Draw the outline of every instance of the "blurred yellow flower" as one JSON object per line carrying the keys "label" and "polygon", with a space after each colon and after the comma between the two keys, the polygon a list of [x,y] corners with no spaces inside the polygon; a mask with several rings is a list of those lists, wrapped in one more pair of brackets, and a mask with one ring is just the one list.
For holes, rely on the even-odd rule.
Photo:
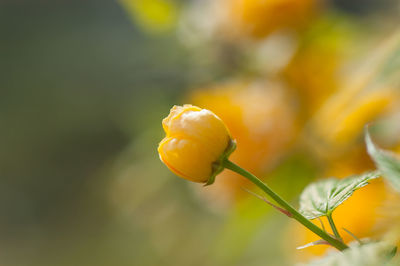
{"label": "blurred yellow flower", "polygon": [[231,136],[223,121],[210,111],[191,105],[175,106],[171,109],[169,116],[164,119],[162,123],[166,136],[159,144],[158,151],[161,159],[172,172],[181,177],[194,182],[207,182],[213,173],[213,163],[217,161],[224,153],[231,143]]}
{"label": "blurred yellow flower", "polygon": [[[389,241],[400,244],[400,233],[399,229],[400,217],[400,213],[397,205],[400,201],[400,197],[398,193],[393,191],[391,187],[387,186],[382,178],[370,181],[372,182],[365,187],[356,191],[351,197],[336,209],[333,214],[333,218],[341,236],[346,243],[353,241],[355,239],[342,228],[344,228],[350,231],[358,238],[379,238],[383,236]],[[341,178],[370,169],[375,169],[373,162],[369,159],[365,149],[356,149],[353,154],[349,154],[344,158],[328,166],[327,176],[331,175]],[[318,236],[292,222],[289,232],[291,245],[300,246],[318,240]],[[324,245],[317,245],[301,250],[295,254],[296,260],[307,260],[313,257],[324,254],[329,247]],[[327,219],[323,218],[322,221],[326,229],[331,232]],[[314,223],[320,226],[320,222],[314,219]],[[297,236],[293,242],[293,235]]]}
{"label": "blurred yellow flower", "polygon": [[369,156],[366,150],[365,145],[356,145],[343,155],[343,156],[331,158],[327,158],[327,159],[323,164],[323,173],[320,175],[328,177],[333,176],[339,178],[344,178],[353,175],[357,173],[361,173],[376,168],[372,160]]}
{"label": "blurred yellow flower", "polygon": [[334,127],[331,127],[332,131],[327,134],[328,137],[337,142],[344,143],[351,141],[361,133],[365,124],[372,121],[388,111],[388,109],[393,102],[396,101],[396,96],[393,89],[389,88],[381,88],[381,89],[362,95],[343,110],[344,112],[337,116],[334,121]]}
{"label": "blurred yellow flower", "polygon": [[309,146],[319,153],[317,154],[324,157],[331,156],[340,157],[355,145],[363,145],[362,140],[363,129],[365,125],[370,122],[374,122],[390,115],[398,108],[400,100],[400,95],[397,88],[398,74],[398,67],[390,61],[397,55],[400,39],[400,35],[397,33],[388,38],[364,59],[362,63],[344,79],[339,89],[327,99],[315,114],[309,124],[309,134],[313,138],[306,137],[311,141]]}
{"label": "blurred yellow flower", "polygon": [[[397,190],[394,189],[391,185],[387,185],[387,189],[388,191],[387,195],[387,199],[384,204],[384,205],[381,209],[381,216],[378,223],[378,229],[384,236],[385,240],[394,244],[400,249],[400,207],[399,209],[400,203],[400,195]],[[398,142],[394,149],[388,149],[397,154],[400,156],[400,139],[397,139]]]}
{"label": "blurred yellow flower", "polygon": [[[344,228],[351,232],[358,238],[373,237],[378,233],[376,226],[381,214],[381,209],[387,197],[387,190],[382,179],[376,179],[371,182],[371,184],[357,191],[346,201],[335,210],[333,214],[334,221],[339,232],[345,243],[356,240],[343,229]],[[291,222],[291,229],[288,235],[291,239],[287,239],[291,254],[294,246],[300,246],[318,240],[319,237],[305,228],[295,223]],[[324,245],[317,245],[300,250],[295,253],[296,260],[304,261],[316,256],[323,255],[330,246]],[[332,233],[329,226],[327,219],[323,216],[322,221],[327,231]],[[319,220],[312,220],[316,225],[320,226]]]}
{"label": "blurred yellow flower", "polygon": [[[297,115],[295,106],[283,88],[277,84],[270,84],[262,82],[233,81],[229,83],[216,85],[207,89],[194,91],[188,99],[195,104],[206,108],[214,112],[225,122],[237,143],[237,148],[230,158],[234,162],[240,165],[255,174],[261,176],[274,166],[285,153],[293,142],[297,131]],[[244,193],[241,187],[250,185],[249,181],[230,171],[224,171],[217,179],[214,185],[207,188],[208,194],[214,200],[218,200],[229,203],[238,198]]]}
{"label": "blurred yellow flower", "polygon": [[343,68],[344,62],[352,42],[355,38],[355,30],[352,30],[351,24],[341,22],[342,16],[324,16],[313,22],[307,30],[301,34],[297,51],[283,72],[284,76],[295,91],[302,103],[303,114],[308,115],[314,113],[329,96],[337,90],[340,70]]}
{"label": "blurred yellow flower", "polygon": [[382,215],[379,220],[377,228],[379,232],[383,235],[385,240],[394,244],[400,249],[400,211],[399,207],[400,203],[400,194],[395,190],[390,188],[388,194],[388,199],[386,200],[384,205],[381,209]]}
{"label": "blurred yellow flower", "polygon": [[312,138],[308,138],[310,146],[317,154],[323,158],[330,157],[341,157],[344,153],[348,153],[356,145],[364,145],[362,141],[363,128],[367,123],[375,121],[380,118],[391,113],[393,108],[400,99],[398,94],[394,88],[375,88],[377,89],[368,90],[354,93],[354,91],[348,90],[341,90],[336,93],[326,101],[322,107],[316,114],[310,124],[309,128]]}
{"label": "blurred yellow flower", "polygon": [[315,0],[243,0],[230,0],[226,1],[228,9],[228,20],[230,23],[230,28],[239,31],[239,33],[252,37],[257,38],[263,37],[278,29],[288,27],[297,27],[305,22],[310,16],[315,6]]}

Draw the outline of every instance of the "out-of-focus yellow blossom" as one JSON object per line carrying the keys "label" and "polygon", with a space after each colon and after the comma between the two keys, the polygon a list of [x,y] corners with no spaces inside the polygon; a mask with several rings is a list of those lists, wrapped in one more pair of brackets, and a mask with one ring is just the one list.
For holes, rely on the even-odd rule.
{"label": "out-of-focus yellow blossom", "polygon": [[181,177],[194,182],[207,182],[213,173],[213,168],[212,164],[222,156],[232,140],[229,131],[222,120],[209,110],[204,109],[191,105],[175,106],[171,109],[169,116],[164,119],[162,123],[166,136],[159,144],[158,151],[161,159],[172,172]]}
{"label": "out-of-focus yellow blossom", "polygon": [[[354,149],[359,149],[360,146],[364,147],[363,137],[363,129],[366,123],[383,121],[394,113],[400,101],[400,95],[397,89],[395,81],[398,77],[395,66],[388,67],[388,63],[398,50],[399,36],[395,34],[394,36],[389,38],[364,60],[364,62],[348,75],[341,83],[340,88],[331,95],[314,114],[307,126],[304,136],[304,140],[312,150],[316,153],[318,157],[329,162],[336,161],[340,162],[341,158],[347,159]],[[391,79],[387,79],[388,75],[394,77]],[[387,71],[391,69],[394,71]]]}
{"label": "out-of-focus yellow blossom", "polygon": [[[296,110],[285,91],[277,85],[265,83],[239,81],[217,85],[209,89],[195,91],[189,98],[194,104],[205,107],[215,113],[225,122],[237,143],[237,148],[230,158],[231,160],[257,175],[262,176],[268,168],[277,163],[293,141],[297,130]],[[210,197],[228,203],[244,194],[241,187],[251,185],[246,179],[230,171],[224,171],[216,180],[213,186],[207,188]]]}
{"label": "out-of-focus yellow blossom", "polygon": [[178,8],[177,3],[171,0],[120,0],[121,4],[132,17],[137,24],[144,30],[151,33],[159,33],[171,30],[177,22],[178,18]]}
{"label": "out-of-focus yellow blossom", "polygon": [[[313,49],[298,52],[285,70],[286,77],[299,96],[303,104],[305,113],[313,113],[321,104],[337,87],[337,77],[336,77],[339,60],[334,54],[323,46],[324,50]],[[322,60],[324,64],[320,64]]]}
{"label": "out-of-focus yellow blossom", "polygon": [[365,124],[372,121],[388,111],[388,107],[396,100],[394,90],[382,88],[382,89],[363,95],[348,106],[343,114],[339,115],[335,121],[335,127],[327,134],[328,138],[341,143],[346,143],[353,140],[355,138],[363,131]]}
{"label": "out-of-focus yellow blossom", "polygon": [[306,116],[315,112],[328,97],[337,89],[339,80],[339,74],[346,57],[346,51],[349,50],[351,42],[355,35],[348,24],[339,23],[340,18],[334,16],[326,18],[324,17],[318,20],[306,31],[300,37],[298,50],[284,70],[283,74],[302,102],[303,111]]}
{"label": "out-of-focus yellow blossom", "polygon": [[[385,185],[383,179],[371,180],[371,184],[357,191],[346,201],[334,211],[333,216],[336,225],[345,242],[350,242],[354,240],[349,234],[342,229],[343,227],[350,231],[359,238],[372,237],[382,237],[392,225],[394,229],[400,224],[400,212],[394,211],[397,210],[396,204],[400,201],[400,195],[396,195],[389,187]],[[376,168],[376,167],[366,151],[365,145],[356,145],[347,152],[342,157],[327,161],[323,174],[325,176],[334,176],[340,178],[344,178],[359,173]],[[307,259],[316,256],[321,255],[327,250],[328,246],[315,246],[297,252],[296,256],[301,260]],[[300,236],[295,245],[300,246],[319,239],[310,232],[297,227],[296,224],[295,234]],[[325,228],[330,228],[328,222],[324,217],[323,222]],[[312,221],[320,227],[320,222],[317,220]],[[394,241],[400,241],[400,230],[398,236]],[[396,216],[398,223],[394,227],[393,222],[396,221]],[[302,231],[299,234],[296,230]],[[390,241],[393,241],[393,234]]]}
{"label": "out-of-focus yellow blossom", "polygon": [[[346,243],[353,241],[355,239],[342,228],[345,228],[351,232],[358,238],[380,238],[388,233],[388,228],[392,228],[387,239],[394,243],[400,241],[400,232],[397,227],[400,223],[400,213],[397,211],[398,207],[397,203],[400,202],[400,196],[387,186],[382,178],[370,181],[372,183],[358,190],[348,199],[333,212],[333,218],[337,228],[341,236]],[[339,158],[325,162],[324,176],[334,176],[342,178],[376,168],[374,164],[366,152],[365,145],[360,146],[356,145]],[[319,239],[315,234],[295,223],[290,223],[290,227],[288,244],[291,243],[289,248],[292,255],[294,246],[301,246]],[[302,261],[311,259],[324,254],[330,246],[324,245],[318,245],[297,251],[294,259]],[[321,218],[325,228],[332,234],[329,223],[326,218]],[[318,219],[312,220],[316,225],[320,226]],[[292,236],[296,236],[295,240]]]}
{"label": "out-of-focus yellow blossom", "polygon": [[400,211],[399,207],[400,203],[400,194],[392,188],[388,194],[388,200],[386,200],[384,205],[381,209],[382,216],[379,221],[378,226],[378,231],[384,235],[384,239],[400,248]]}
{"label": "out-of-focus yellow blossom", "polygon": [[374,121],[385,115],[390,113],[392,109],[399,100],[399,96],[395,89],[391,88],[380,88],[372,90],[364,91],[355,94],[351,91],[342,90],[331,97],[318,112],[312,121],[309,128],[313,135],[310,146],[321,156],[325,157],[341,155],[355,144],[356,140],[359,140],[363,133],[363,129],[366,124]]}
{"label": "out-of-focus yellow blossom", "polygon": [[[370,187],[371,195],[376,201],[371,206],[374,208],[373,213],[373,217],[366,217],[366,224],[372,225],[369,234],[367,230],[361,230],[357,231],[360,235],[355,234],[357,237],[376,236],[385,236],[386,240],[400,245],[400,211],[397,210],[400,202],[400,194],[399,194],[388,186],[383,185],[382,179],[376,180],[369,186],[373,186],[376,188]],[[354,174],[355,173],[359,173],[376,168],[376,167],[372,160],[366,151],[365,144],[362,147],[358,146],[355,147],[343,157],[329,162],[327,168],[325,169],[324,176],[335,176],[339,178],[343,178]],[[352,205],[357,214],[362,205],[363,194],[357,194],[359,198],[355,198],[355,202],[358,200],[360,207],[354,207],[355,203]],[[400,146],[395,145],[394,149],[390,148],[392,151],[400,153]],[[351,219],[348,224],[354,225],[354,216],[349,216]],[[370,206],[370,201],[365,200],[366,206]],[[342,220],[344,224],[346,221],[345,215]],[[364,209],[362,213],[368,214]],[[369,195],[365,192],[365,198]],[[359,229],[363,229],[364,223]],[[378,181],[379,185],[374,184]],[[374,195],[371,194],[373,190]]]}
{"label": "out-of-focus yellow blossom", "polygon": [[227,20],[231,23],[228,24],[230,30],[237,30],[239,34],[243,34],[255,38],[261,38],[278,29],[289,27],[297,27],[305,22],[310,17],[315,6],[315,0],[242,0],[223,0],[228,12]]}
{"label": "out-of-focus yellow blossom", "polygon": [[361,173],[376,168],[372,160],[368,154],[366,150],[365,145],[355,145],[351,150],[341,157],[337,158],[330,158],[324,163],[324,167],[323,172],[321,176],[333,176],[339,178],[344,178],[355,174],[356,173]]}
{"label": "out-of-focus yellow blossom", "polygon": [[[333,212],[333,219],[338,230],[345,243],[354,242],[354,238],[346,232],[343,228],[347,229],[354,234],[357,238],[373,237],[377,234],[376,226],[381,214],[381,208],[387,198],[387,190],[382,179],[376,179],[365,187],[358,190],[348,199]],[[311,242],[319,240],[319,237],[307,229],[296,223],[291,222],[290,241],[289,239],[291,254],[294,246],[301,246]],[[324,245],[317,245],[296,251],[294,259],[304,261],[313,257],[323,255],[330,246]],[[324,217],[321,219],[327,231],[332,233],[328,220]],[[320,227],[320,222],[316,219],[312,221]]]}
{"label": "out-of-focus yellow blossom", "polygon": [[309,125],[309,134],[313,135],[310,147],[315,147],[320,156],[342,156],[344,152],[362,139],[363,128],[367,123],[375,121],[382,117],[394,112],[400,101],[400,94],[397,88],[398,74],[398,69],[391,59],[397,55],[400,39],[400,35],[397,33],[384,41],[372,54],[367,57],[361,65],[356,68],[358,70],[351,72],[342,84],[340,89],[331,96],[327,100],[315,114]]}

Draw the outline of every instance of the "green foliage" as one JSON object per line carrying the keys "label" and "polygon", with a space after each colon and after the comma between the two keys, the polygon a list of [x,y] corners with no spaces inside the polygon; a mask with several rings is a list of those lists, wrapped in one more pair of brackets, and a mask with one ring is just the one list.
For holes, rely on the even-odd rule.
{"label": "green foliage", "polygon": [[367,185],[369,180],[379,177],[378,172],[368,172],[358,176],[354,176],[342,179],[331,178],[312,183],[305,188],[300,197],[300,213],[309,219],[314,219],[320,217],[329,215],[336,208],[352,195],[354,191]]}
{"label": "green foliage", "polygon": [[387,179],[394,188],[400,192],[400,158],[395,154],[385,150],[381,149],[374,144],[367,129],[365,139],[366,143],[368,152],[374,161],[378,169],[382,172],[383,176]]}
{"label": "green foliage", "polygon": [[396,248],[392,245],[385,242],[372,242],[363,245],[359,245],[356,243],[352,243],[349,248],[342,252],[333,252],[320,259],[314,260],[307,264],[302,264],[305,266],[345,266],[368,266],[387,265],[396,252]]}

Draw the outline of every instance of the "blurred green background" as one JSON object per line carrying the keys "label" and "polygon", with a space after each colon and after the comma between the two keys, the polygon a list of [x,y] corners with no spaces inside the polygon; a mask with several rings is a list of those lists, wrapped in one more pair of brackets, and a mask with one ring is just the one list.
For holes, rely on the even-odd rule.
{"label": "blurred green background", "polygon": [[[292,250],[283,248],[287,233],[285,217],[272,213],[267,205],[252,197],[221,205],[202,196],[201,185],[194,185],[177,178],[159,161],[156,147],[163,136],[161,121],[172,105],[184,103],[194,89],[235,77],[258,78],[275,74],[261,72],[255,56],[251,54],[256,44],[199,33],[186,25],[198,6],[210,4],[198,1],[134,1],[86,0],[64,0],[50,1],[6,0],[0,2],[0,194],[1,199],[0,234],[0,265],[136,265],[140,266],[153,265],[292,265]],[[367,0],[347,1],[327,1],[321,20],[327,19],[328,29],[337,27],[361,42],[360,50],[366,51],[398,27],[399,2],[390,0],[380,1]],[[297,146],[268,171],[269,182],[290,199],[295,199],[307,183],[321,174],[322,163]],[[308,120],[308,111],[300,111],[302,104],[297,102],[296,113],[301,113],[300,121]],[[198,11],[197,16],[207,21],[211,15]],[[369,32],[371,26],[374,35],[367,37]],[[357,51],[355,58],[364,58]]]}
{"label": "blurred green background", "polygon": [[[150,247],[144,232],[134,220],[120,224],[109,198],[109,186],[114,177],[110,174],[116,159],[134,141],[153,129],[144,151],[139,148],[132,159],[132,163],[149,154],[156,158],[156,139],[161,137],[160,120],[180,91],[186,86],[186,63],[181,51],[171,37],[161,38],[150,38],[136,28],[120,5],[114,1],[69,1],[0,1],[1,36],[0,124],[1,214],[0,223],[2,252],[0,260],[2,265],[146,265],[141,257],[148,257],[148,263],[161,260]],[[148,210],[148,215],[139,219],[151,219],[152,210]],[[139,172],[132,175],[132,179],[143,178]],[[144,190],[140,186],[132,194]]]}

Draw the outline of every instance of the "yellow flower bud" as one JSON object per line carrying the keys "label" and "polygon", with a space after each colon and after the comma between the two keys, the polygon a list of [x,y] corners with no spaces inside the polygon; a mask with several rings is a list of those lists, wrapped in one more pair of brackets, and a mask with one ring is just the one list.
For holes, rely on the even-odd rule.
{"label": "yellow flower bud", "polygon": [[174,173],[179,176],[190,181],[211,184],[215,175],[222,171],[223,167],[217,163],[223,158],[226,157],[234,150],[234,144],[229,131],[223,121],[212,112],[192,105],[185,105],[183,106],[174,106],[171,110],[169,115],[162,122],[166,136],[160,143],[158,149],[161,161]]}

